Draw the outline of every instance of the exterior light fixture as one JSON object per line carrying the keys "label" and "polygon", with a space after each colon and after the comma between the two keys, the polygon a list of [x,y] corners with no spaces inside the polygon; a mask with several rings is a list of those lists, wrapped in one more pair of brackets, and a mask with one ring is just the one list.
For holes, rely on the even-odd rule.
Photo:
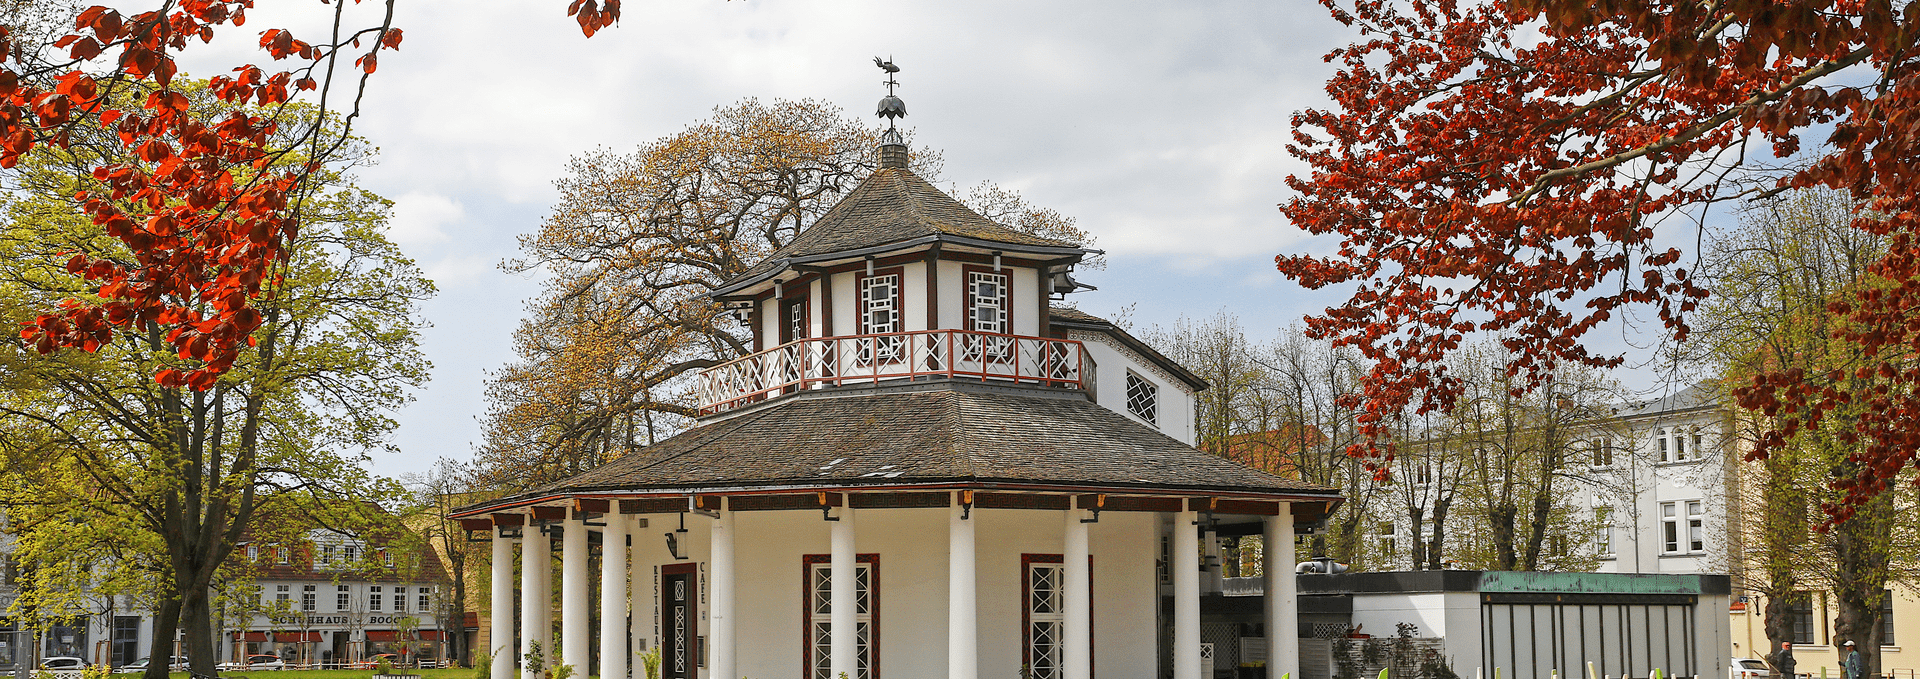
{"label": "exterior light fixture", "polygon": [[684,525],[685,513],[679,513],[680,525],[676,530],[664,534],[667,548],[669,552],[675,560],[685,560],[689,558],[679,540],[677,536],[688,532]]}

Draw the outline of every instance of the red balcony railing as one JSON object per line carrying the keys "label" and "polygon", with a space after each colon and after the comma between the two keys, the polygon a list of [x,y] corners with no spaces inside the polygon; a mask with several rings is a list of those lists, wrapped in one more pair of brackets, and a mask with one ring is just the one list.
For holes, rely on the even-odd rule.
{"label": "red balcony railing", "polygon": [[871,384],[895,380],[934,377],[958,377],[1060,388],[1082,389],[1084,349],[1078,341],[950,330],[925,331],[798,340],[709,369],[700,374],[698,389],[703,414],[723,412],[789,393],[828,386]]}

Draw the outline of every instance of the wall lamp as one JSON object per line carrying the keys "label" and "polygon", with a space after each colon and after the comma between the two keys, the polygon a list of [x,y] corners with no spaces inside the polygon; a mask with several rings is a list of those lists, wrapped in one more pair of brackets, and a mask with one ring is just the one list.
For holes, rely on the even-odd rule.
{"label": "wall lamp", "polygon": [[675,560],[685,560],[689,558],[685,552],[685,548],[678,539],[679,535],[689,533],[685,526],[685,512],[679,514],[679,526],[675,531],[664,533],[667,550]]}

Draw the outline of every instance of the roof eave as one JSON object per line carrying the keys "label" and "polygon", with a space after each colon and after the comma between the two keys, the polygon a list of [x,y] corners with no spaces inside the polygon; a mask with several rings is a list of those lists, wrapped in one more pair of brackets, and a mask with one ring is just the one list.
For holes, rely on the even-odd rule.
{"label": "roof eave", "polygon": [[468,518],[582,496],[594,497],[720,495],[855,491],[904,491],[969,490],[1056,493],[1094,493],[1186,496],[1283,500],[1298,502],[1343,502],[1344,498],[1337,489],[1259,489],[1230,486],[1179,486],[1164,484],[1098,483],[1038,483],[1026,480],[1008,479],[951,478],[880,482],[800,483],[794,480],[778,480],[761,483],[738,483],[730,485],[644,486],[591,486],[551,489],[504,498],[456,509],[450,518]]}

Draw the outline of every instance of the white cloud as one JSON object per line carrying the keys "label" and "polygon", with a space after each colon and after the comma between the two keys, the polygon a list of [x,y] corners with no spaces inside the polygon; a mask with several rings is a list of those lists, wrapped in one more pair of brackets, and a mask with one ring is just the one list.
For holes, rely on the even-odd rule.
{"label": "white cloud", "polygon": [[446,242],[450,237],[443,227],[460,223],[466,220],[466,213],[461,204],[453,198],[431,193],[409,192],[396,199],[389,222],[389,238],[404,249]]}

